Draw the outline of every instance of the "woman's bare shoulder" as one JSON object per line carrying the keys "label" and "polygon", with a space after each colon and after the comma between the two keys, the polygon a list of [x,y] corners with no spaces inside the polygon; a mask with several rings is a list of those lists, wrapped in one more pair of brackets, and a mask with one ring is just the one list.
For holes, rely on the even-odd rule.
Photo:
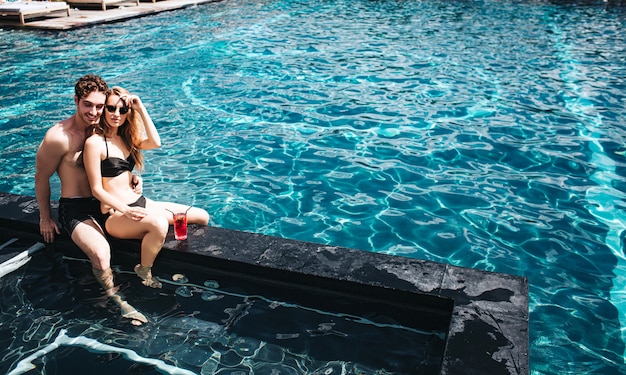
{"label": "woman's bare shoulder", "polygon": [[90,154],[94,154],[92,153],[98,154],[103,152],[104,148],[104,138],[100,135],[94,134],[85,139],[83,150],[84,148],[85,153]]}
{"label": "woman's bare shoulder", "polygon": [[86,139],[85,144],[86,145],[100,145],[104,143],[104,139],[101,135],[97,134],[92,134]]}

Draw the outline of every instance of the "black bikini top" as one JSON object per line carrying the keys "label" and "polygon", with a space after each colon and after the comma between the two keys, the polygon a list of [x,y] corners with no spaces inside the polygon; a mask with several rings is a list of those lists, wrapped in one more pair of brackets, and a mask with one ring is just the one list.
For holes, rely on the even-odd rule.
{"label": "black bikini top", "polygon": [[105,145],[107,154],[105,159],[101,161],[101,173],[102,177],[115,177],[127,171],[132,171],[135,165],[134,159],[131,154],[127,159],[123,159],[116,157],[109,157],[108,148],[106,137],[104,137]]}

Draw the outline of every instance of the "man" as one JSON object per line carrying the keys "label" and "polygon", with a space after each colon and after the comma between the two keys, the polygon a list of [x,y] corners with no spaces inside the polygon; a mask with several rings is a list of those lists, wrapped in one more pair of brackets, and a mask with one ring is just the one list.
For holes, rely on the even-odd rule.
{"label": "man", "polygon": [[73,242],[84,252],[91,262],[94,275],[109,297],[121,306],[122,316],[131,320],[135,324],[146,323],[147,319],[126,302],[116,293],[110,264],[111,250],[101,226],[103,215],[100,208],[100,204],[92,195],[91,190],[82,160],[82,152],[86,138],[92,134],[93,127],[99,123],[105,103],[108,86],[102,78],[94,75],[87,75],[77,80],[74,99],[76,111],[71,117],[59,122],[49,129],[39,147],[36,157],[35,190],[40,212],[40,232],[45,242],[52,243],[61,230],[52,217],[50,200],[51,196],[50,178],[56,172],[61,182],[61,196],[59,203],[58,215],[62,228],[66,230]]}

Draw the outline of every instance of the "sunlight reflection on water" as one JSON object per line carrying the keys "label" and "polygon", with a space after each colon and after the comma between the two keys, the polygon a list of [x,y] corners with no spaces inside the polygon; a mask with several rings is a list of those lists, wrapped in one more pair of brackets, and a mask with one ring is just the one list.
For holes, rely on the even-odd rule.
{"label": "sunlight reflection on water", "polygon": [[[626,120],[624,87],[626,46],[623,9],[562,4],[501,2],[334,2],[330,3],[227,1],[182,11],[65,33],[63,39],[45,33],[0,31],[7,69],[0,70],[0,120],[3,167],[1,190],[32,196],[35,148],[51,121],[72,113],[72,82],[86,72],[100,73],[112,83],[127,86],[142,96],[161,132],[163,148],[145,153],[150,164],[144,173],[146,196],[204,206],[212,215],[212,225],[527,276],[530,281],[531,364],[533,372],[577,371],[577,364],[601,359],[600,368],[610,372],[623,362],[624,299],[612,292],[623,290],[625,268],[618,260],[623,249],[623,218],[602,209],[621,210],[625,196],[623,144]],[[85,40],[93,42],[82,51],[73,47]],[[611,168],[600,175],[598,160]],[[113,32],[121,38],[99,38]]]}

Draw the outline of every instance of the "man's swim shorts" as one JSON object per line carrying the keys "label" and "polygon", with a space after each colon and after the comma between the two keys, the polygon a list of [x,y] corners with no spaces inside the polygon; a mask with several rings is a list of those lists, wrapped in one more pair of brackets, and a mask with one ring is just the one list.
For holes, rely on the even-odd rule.
{"label": "man's swim shorts", "polygon": [[67,232],[70,237],[76,226],[80,223],[90,219],[93,220],[102,227],[105,219],[105,215],[101,213],[100,203],[95,197],[89,197],[85,198],[59,198],[58,219],[63,229]]}

